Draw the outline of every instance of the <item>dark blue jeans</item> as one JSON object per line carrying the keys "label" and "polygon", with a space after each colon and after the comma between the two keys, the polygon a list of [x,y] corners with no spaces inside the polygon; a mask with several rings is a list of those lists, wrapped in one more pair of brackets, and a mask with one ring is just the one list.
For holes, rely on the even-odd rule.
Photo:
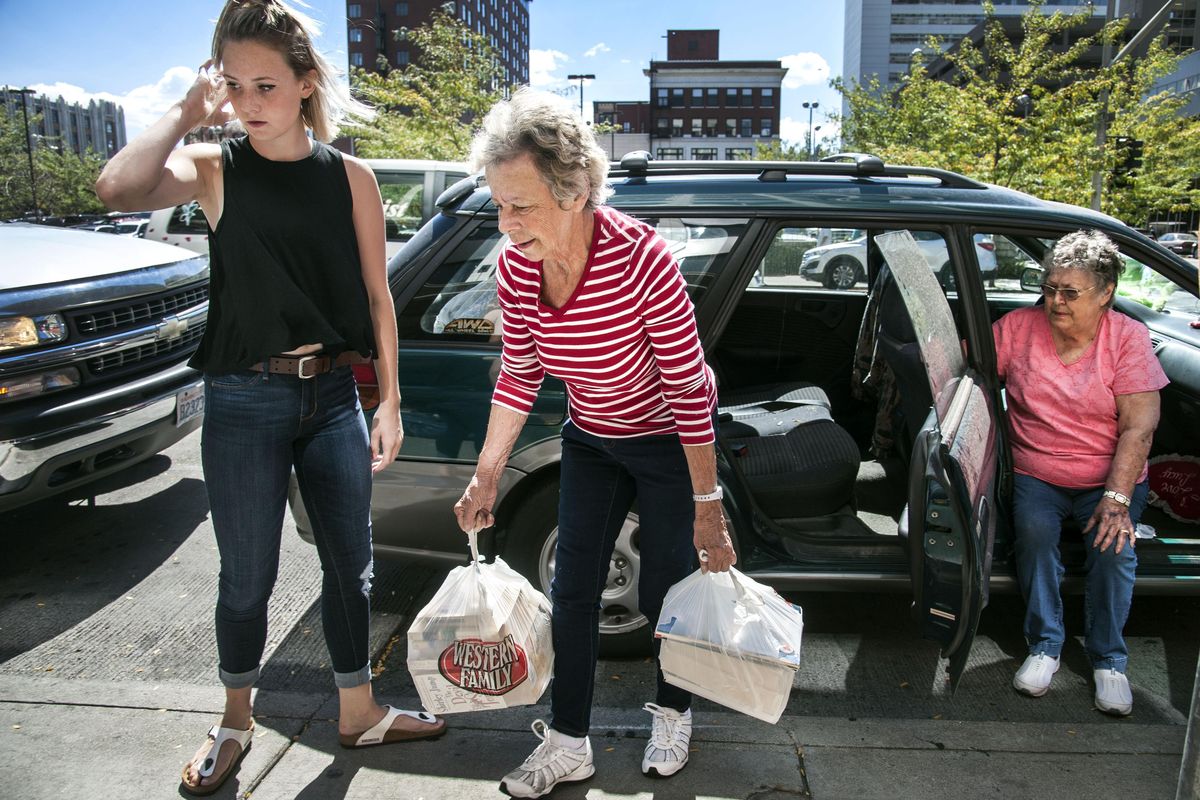
{"label": "dark blue jeans", "polygon": [[[600,438],[584,432],[568,422],[563,428],[558,538],[551,591],[553,604],[552,629],[555,654],[554,677],[551,688],[552,728],[571,736],[586,736],[589,729],[599,641],[599,601],[606,582],[616,537],[635,499],[638,503],[640,568],[638,590],[640,612],[655,626],[666,591],[696,568],[693,541],[694,511],[691,482],[683,447],[675,434],[632,438]],[[665,682],[660,668],[657,672],[657,704],[681,711],[689,709],[692,694]],[[658,655],[659,641],[654,640],[654,653]]]}
{"label": "dark blue jeans", "polygon": [[266,639],[268,602],[277,576],[282,525],[290,474],[294,469],[311,523],[323,571],[322,620],[337,687],[350,688],[370,681],[368,641],[370,579],[372,575],[370,511],[371,483],[369,441],[350,367],[343,367],[310,379],[248,371],[205,376],[206,406],[201,445],[203,468],[221,562],[216,617],[216,632],[221,680],[227,688],[249,688],[257,678]]}
{"label": "dark blue jeans", "polygon": [[[1060,657],[1065,640],[1060,582],[1064,572],[1059,546],[1062,523],[1071,518],[1082,531],[1103,495],[1104,488],[1072,489],[1057,486],[1024,474],[1014,474],[1014,523],[1018,578],[1026,604],[1024,632],[1030,654]],[[1083,537],[1086,548],[1085,617],[1084,632],[1086,649],[1094,669],[1113,669],[1124,674],[1129,656],[1122,631],[1130,609],[1137,561],[1135,549],[1125,542],[1119,555],[1111,543],[1104,552],[1091,546],[1096,532],[1094,528]],[[1136,527],[1147,501],[1149,483],[1143,482],[1134,487],[1129,514],[1132,524]]]}

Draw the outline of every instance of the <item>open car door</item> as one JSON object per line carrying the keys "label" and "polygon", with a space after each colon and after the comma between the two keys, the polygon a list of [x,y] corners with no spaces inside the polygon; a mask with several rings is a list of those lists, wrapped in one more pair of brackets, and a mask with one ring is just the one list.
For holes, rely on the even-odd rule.
{"label": "open car door", "polygon": [[915,614],[922,636],[938,643],[949,662],[950,689],[955,690],[965,667],[981,613],[987,601],[995,527],[995,511],[998,416],[985,386],[967,366],[949,304],[934,272],[909,232],[903,229],[874,237],[908,312],[933,399],[932,408],[915,439],[909,467],[908,507],[901,521],[902,533],[906,527]]}

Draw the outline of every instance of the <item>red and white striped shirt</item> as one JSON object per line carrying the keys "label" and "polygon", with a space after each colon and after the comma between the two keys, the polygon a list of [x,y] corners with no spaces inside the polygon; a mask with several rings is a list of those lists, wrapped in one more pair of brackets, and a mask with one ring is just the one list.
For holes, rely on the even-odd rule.
{"label": "red and white striped shirt", "polygon": [[567,388],[570,420],[583,431],[602,437],[618,438],[677,433],[683,445],[703,445],[715,442],[711,415],[716,405],[716,379],[705,362],[685,281],[664,240],[648,225],[603,205],[595,211],[595,231],[588,261],[577,288],[562,309],[556,309],[541,300],[541,262],[531,262],[511,244],[500,253],[497,274],[498,298],[502,313],[503,344],[501,369],[491,402],[521,414],[528,414],[546,373],[563,380]]}

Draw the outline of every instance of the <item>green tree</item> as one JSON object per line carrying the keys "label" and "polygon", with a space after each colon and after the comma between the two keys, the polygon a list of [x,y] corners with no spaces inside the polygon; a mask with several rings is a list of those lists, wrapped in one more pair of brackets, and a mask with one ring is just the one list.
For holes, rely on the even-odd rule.
{"label": "green tree", "polygon": [[[33,153],[37,200],[42,212],[51,215],[100,212],[105,209],[94,193],[94,184],[104,163],[103,159],[89,149],[82,157],[65,148],[55,149],[42,140],[35,144]],[[18,217],[34,210],[24,124],[21,119],[0,114],[0,218]],[[30,121],[31,129],[37,125],[39,118],[34,116]]]}
{"label": "green tree", "polygon": [[[1117,52],[1127,20],[1116,19],[1091,35],[1083,32],[1091,14],[1042,13],[1042,0],[1031,0],[1031,9],[1022,17],[1020,42],[1009,40],[990,3],[985,1],[985,37],[981,48],[966,40],[945,56],[958,73],[952,83],[929,78],[922,57],[916,58],[899,89],[885,93],[875,78],[865,84],[832,83],[844,96],[849,112],[841,121],[846,149],[877,154],[887,162],[940,167],[1049,199],[1085,206],[1091,205],[1093,171],[1100,170],[1104,180],[1102,210],[1131,222],[1143,222],[1163,211],[1194,207],[1200,196],[1190,185],[1200,171],[1200,121],[1179,116],[1185,99],[1165,93],[1151,94],[1154,82],[1174,69],[1180,58],[1164,48],[1160,37],[1141,58],[1127,58],[1108,66],[1086,65],[1084,57],[1108,42]],[[1144,166],[1135,174],[1115,180],[1125,156],[1111,142],[1118,136],[1144,141]],[[1108,113],[1108,145],[1102,150],[1096,144],[1097,119]],[[940,53],[941,41],[930,39],[930,50]],[[1064,51],[1053,47],[1060,40],[1071,43]]]}
{"label": "green tree", "polygon": [[376,108],[377,116],[371,123],[352,128],[357,152],[366,157],[418,158],[461,160],[467,157],[473,132],[472,121],[481,118],[501,97],[503,71],[487,39],[466,27],[444,8],[434,12],[429,23],[419,28],[395,30],[396,39],[407,42],[414,61],[401,68],[390,69],[381,74],[357,68],[351,72],[351,87],[358,97]]}

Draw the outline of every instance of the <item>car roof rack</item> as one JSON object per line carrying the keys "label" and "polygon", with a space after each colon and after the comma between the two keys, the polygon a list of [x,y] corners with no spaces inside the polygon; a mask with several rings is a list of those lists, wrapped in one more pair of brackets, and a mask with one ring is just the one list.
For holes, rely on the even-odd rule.
{"label": "car roof rack", "polygon": [[840,176],[861,178],[876,177],[923,177],[937,179],[944,186],[953,188],[984,189],[986,185],[954,172],[927,167],[888,165],[876,156],[859,153],[839,153],[815,161],[758,161],[748,160],[726,161],[655,161],[646,150],[628,152],[619,162],[613,162],[608,173],[610,178],[642,178],[652,175],[757,175],[759,180],[766,182],[783,182],[790,175]]}

